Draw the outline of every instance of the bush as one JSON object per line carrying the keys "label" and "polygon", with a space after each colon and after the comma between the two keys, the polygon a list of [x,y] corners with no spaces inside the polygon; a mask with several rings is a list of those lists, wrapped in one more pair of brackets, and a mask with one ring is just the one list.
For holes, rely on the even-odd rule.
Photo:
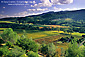
{"label": "bush", "polygon": [[35,43],[36,42],[31,39],[26,38],[22,38],[17,41],[17,45],[18,45],[24,49],[29,50],[34,52],[38,52],[38,45],[39,44]]}
{"label": "bush", "polygon": [[0,56],[2,57],[5,56],[3,57],[7,56],[5,57],[9,56],[10,52],[11,53],[8,48],[9,47],[5,46],[1,48],[0,49]]}
{"label": "bush", "polygon": [[8,29],[4,30],[3,34],[1,34],[2,39],[6,42],[9,41],[14,44],[15,44],[17,40],[19,37],[17,34],[18,33],[12,32],[14,31],[10,28],[6,28]]}
{"label": "bush", "polygon": [[7,41],[6,46],[10,47],[8,48],[13,48],[13,44],[11,42]]}
{"label": "bush", "polygon": [[24,54],[25,54],[25,52],[21,47],[15,46],[14,45],[14,49],[13,47],[11,51],[10,49],[11,53],[8,55],[12,55],[12,57],[19,57]]}
{"label": "bush", "polygon": [[77,39],[75,37],[69,45],[69,47],[67,51],[66,52],[66,56],[64,57],[82,57],[83,55],[81,49],[79,49],[79,47],[77,43]]}
{"label": "bush", "polygon": [[32,51],[29,51],[27,54],[28,57],[39,57],[38,54]]}
{"label": "bush", "polygon": [[48,43],[50,44],[45,45],[47,44],[42,44],[41,51],[43,54],[47,54],[47,56],[54,56],[56,52],[56,46],[52,43]]}

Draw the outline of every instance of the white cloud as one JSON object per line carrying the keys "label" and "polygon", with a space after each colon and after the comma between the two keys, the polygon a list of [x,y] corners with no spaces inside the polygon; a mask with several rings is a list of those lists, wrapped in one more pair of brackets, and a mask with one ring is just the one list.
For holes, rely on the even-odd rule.
{"label": "white cloud", "polygon": [[26,11],[24,11],[19,13],[13,14],[16,16],[22,16],[23,17],[28,15],[28,12]]}
{"label": "white cloud", "polygon": [[28,1],[25,1],[25,3],[28,3]]}
{"label": "white cloud", "polygon": [[27,9],[28,12],[40,12],[48,10],[48,8],[42,8],[44,9],[38,8],[36,9]]}
{"label": "white cloud", "polygon": [[0,14],[0,18],[4,18],[11,17],[20,17],[18,16],[14,16],[4,15]]}
{"label": "white cloud", "polygon": [[37,2],[33,1],[33,5],[34,4]]}
{"label": "white cloud", "polygon": [[53,7],[53,10],[50,11],[56,11],[54,12],[59,11],[71,11],[76,10],[85,9],[85,8],[65,8],[65,9]]}
{"label": "white cloud", "polygon": [[37,2],[33,1],[29,1],[29,3],[31,3],[35,4]]}
{"label": "white cloud", "polygon": [[5,9],[7,7],[2,7]]}
{"label": "white cloud", "polygon": [[53,10],[56,11],[62,11],[62,8],[59,8],[53,7]]}
{"label": "white cloud", "polygon": [[73,0],[51,0],[51,3],[54,5],[61,5],[73,3]]}
{"label": "white cloud", "polygon": [[62,10],[63,11],[70,11],[77,10],[81,10],[78,8],[67,8]]}
{"label": "white cloud", "polygon": [[39,0],[42,2],[37,4],[32,5],[32,7],[51,7],[52,5],[52,3],[48,0]]}
{"label": "white cloud", "polygon": [[60,0],[58,1],[62,4],[68,4],[73,3],[73,0]]}
{"label": "white cloud", "polygon": [[48,0],[40,0],[41,2],[42,3],[35,4],[30,7],[51,7],[53,5],[61,5],[73,3],[73,0],[50,0],[52,1]]}
{"label": "white cloud", "polygon": [[29,3],[32,3],[32,1],[29,1]]}

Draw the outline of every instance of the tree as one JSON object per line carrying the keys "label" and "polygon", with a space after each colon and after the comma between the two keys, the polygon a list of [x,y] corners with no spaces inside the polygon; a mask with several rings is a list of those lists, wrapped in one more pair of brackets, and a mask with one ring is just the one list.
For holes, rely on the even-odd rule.
{"label": "tree", "polygon": [[32,51],[29,51],[27,54],[28,57],[39,57],[38,54]]}
{"label": "tree", "polygon": [[53,43],[49,43],[48,46],[48,50],[47,55],[50,57],[54,56],[56,52],[56,47]]}
{"label": "tree", "polygon": [[79,49],[79,47],[77,43],[77,39],[75,38],[74,38],[71,43],[70,43],[67,51],[66,52],[66,56],[64,57],[82,57],[83,56],[82,53],[81,49]]}
{"label": "tree", "polygon": [[4,30],[3,34],[1,34],[2,39],[6,42],[9,41],[14,44],[15,42],[16,44],[16,42],[19,37],[17,34],[18,33],[12,32],[14,31],[10,28],[6,28],[8,29]]}
{"label": "tree", "polygon": [[43,46],[41,47],[41,51],[43,54],[47,54],[48,48],[48,46],[44,43],[40,46]]}
{"label": "tree", "polygon": [[26,38],[22,38],[17,41],[17,45],[18,45],[24,49],[29,50],[34,52],[38,52],[38,45],[39,44],[35,43],[36,42],[31,39]]}
{"label": "tree", "polygon": [[9,56],[10,52],[7,46],[3,46],[5,47],[0,48],[0,56],[3,57],[3,56],[6,57],[4,56]]}
{"label": "tree", "polygon": [[50,57],[52,56],[55,56],[56,50],[56,46],[52,43],[48,43],[50,44],[45,45],[47,44],[42,44],[41,52],[44,54],[48,54],[46,55]]}
{"label": "tree", "polygon": [[25,54],[25,52],[21,47],[15,46],[14,45],[14,49],[13,47],[11,51],[10,49],[11,53],[8,55],[12,55],[12,57],[19,57],[24,54]]}
{"label": "tree", "polygon": [[14,44],[8,41],[6,42],[6,46],[10,47],[8,48],[13,48],[14,46],[12,45]]}
{"label": "tree", "polygon": [[0,48],[0,56],[5,57],[18,57],[22,55],[23,54],[25,54],[25,52],[21,47],[15,46],[14,45],[14,49],[13,47],[10,51],[7,46],[3,46],[5,47]]}

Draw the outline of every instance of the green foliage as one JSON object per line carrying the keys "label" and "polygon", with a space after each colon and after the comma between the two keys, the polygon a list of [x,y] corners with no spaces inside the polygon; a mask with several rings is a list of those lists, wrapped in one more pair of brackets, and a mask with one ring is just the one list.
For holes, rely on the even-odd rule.
{"label": "green foliage", "polygon": [[10,49],[11,53],[8,55],[12,55],[12,57],[19,57],[24,54],[25,54],[25,52],[21,47],[15,46],[14,45],[14,49],[13,47],[11,51]]}
{"label": "green foliage", "polygon": [[65,52],[65,51],[61,46],[61,57],[63,57]]}
{"label": "green foliage", "polygon": [[85,47],[81,50],[84,51],[82,53],[84,57],[85,55]]}
{"label": "green foliage", "polygon": [[14,47],[12,43],[8,41],[6,42],[6,46],[10,47],[8,48],[13,48]]}
{"label": "green foliage", "polygon": [[14,45],[14,49],[13,47],[10,51],[7,46],[3,46],[5,47],[0,48],[0,56],[5,57],[18,57],[22,55],[23,54],[25,54],[25,52],[21,47],[15,46]]}
{"label": "green foliage", "polygon": [[47,54],[48,48],[48,46],[44,43],[40,46],[43,46],[41,47],[41,51],[43,54]]}
{"label": "green foliage", "polygon": [[29,51],[27,54],[28,57],[38,57],[40,56],[36,53],[32,51]]}
{"label": "green foliage", "polygon": [[0,40],[0,44],[4,43],[4,42],[1,38]]}
{"label": "green foliage", "polygon": [[7,56],[5,57],[9,56],[10,52],[7,46],[3,46],[5,47],[0,48],[0,56],[3,56],[1,57],[5,56]]}
{"label": "green foliage", "polygon": [[47,56],[54,56],[56,52],[56,46],[52,43],[48,43],[50,44],[45,45],[47,44],[42,44],[41,51],[43,54],[47,54]]}
{"label": "green foliage", "polygon": [[49,43],[48,46],[48,53],[47,51],[48,56],[54,56],[56,52],[56,47],[53,43]]}
{"label": "green foliage", "polygon": [[17,45],[18,45],[24,49],[29,50],[34,52],[38,52],[38,44],[34,43],[36,42],[31,39],[26,38],[22,38],[17,41]]}
{"label": "green foliage", "polygon": [[79,49],[79,47],[77,43],[77,39],[75,37],[69,45],[69,47],[67,51],[65,52],[67,52],[66,57],[83,57],[81,49]]}
{"label": "green foliage", "polygon": [[24,54],[19,57],[29,57],[25,54]]}
{"label": "green foliage", "polygon": [[18,33],[12,32],[14,31],[10,28],[6,28],[8,29],[4,30],[3,34],[1,34],[3,40],[7,41],[5,42],[9,41],[14,44],[15,42],[16,44],[16,42],[19,37],[17,34]]}

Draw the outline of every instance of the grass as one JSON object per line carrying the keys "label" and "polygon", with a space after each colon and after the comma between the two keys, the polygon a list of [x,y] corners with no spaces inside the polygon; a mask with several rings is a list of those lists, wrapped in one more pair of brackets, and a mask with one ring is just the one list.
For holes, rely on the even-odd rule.
{"label": "grass", "polygon": [[0,21],[0,23],[14,23],[16,22],[6,21]]}
{"label": "grass", "polygon": [[71,34],[73,35],[80,36],[85,35],[85,33],[79,33],[75,32]]}
{"label": "grass", "polygon": [[[49,36],[58,35],[60,34],[58,33],[53,33],[56,31],[35,31],[35,33],[32,29],[31,31],[27,31],[26,35],[27,35],[28,38],[31,38],[32,36],[32,39],[41,38]],[[21,35],[20,36],[24,33],[22,32],[17,34]],[[31,32],[32,31],[34,32]]]}
{"label": "grass", "polygon": [[[46,37],[51,36],[62,34],[64,34],[64,32],[62,31],[46,31],[34,30],[26,30],[27,37],[30,38],[32,37],[33,39],[37,39]],[[73,32],[75,33],[70,33],[74,36],[79,36],[77,37],[84,35],[85,35],[85,33],[81,33]],[[13,30],[18,33],[18,35],[22,36],[21,35],[23,34],[23,30],[21,29],[16,29],[18,30]],[[8,29],[6,28],[0,28],[0,32],[2,33],[4,29]],[[67,35],[66,34],[66,36],[67,36]]]}
{"label": "grass", "polygon": [[0,33],[3,33],[4,30],[8,28],[0,28]]}
{"label": "grass", "polygon": [[0,30],[4,30],[8,28],[0,28]]}

